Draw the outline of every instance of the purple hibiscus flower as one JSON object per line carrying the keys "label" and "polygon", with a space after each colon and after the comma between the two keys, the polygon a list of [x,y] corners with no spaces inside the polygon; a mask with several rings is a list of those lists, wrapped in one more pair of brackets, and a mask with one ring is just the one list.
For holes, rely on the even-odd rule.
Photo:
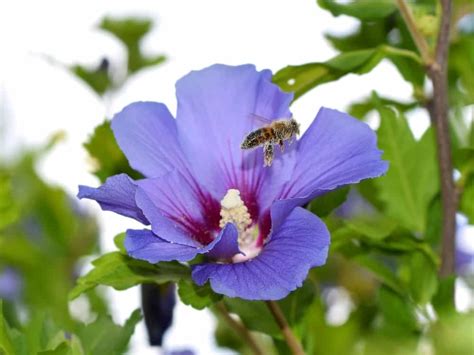
{"label": "purple hibiscus flower", "polygon": [[207,262],[192,266],[192,278],[199,286],[209,281],[213,291],[232,297],[271,300],[281,299],[302,284],[310,268],[325,264],[329,246],[329,233],[323,222],[311,213],[300,207],[312,199],[340,186],[383,175],[387,168],[376,145],[376,135],[366,124],[335,110],[322,108],[309,128],[296,144],[287,145],[284,153],[277,151],[271,168],[264,167],[262,150],[243,151],[240,146],[247,133],[263,125],[254,116],[261,116],[273,119],[292,117],[288,107],[294,96],[283,92],[271,82],[270,70],[257,71],[253,65],[232,66],[214,65],[199,71],[194,71],[179,80],[176,85],[178,104],[175,120],[163,103],[139,102],[131,104],[113,118],[112,127],[117,141],[133,168],[141,172],[146,178],[136,181],[123,174],[111,177],[99,188],[80,186],[78,197],[96,200],[104,210],[111,210],[151,226],[151,230],[127,230],[125,244],[129,256],[153,263],[172,260],[189,261],[199,254],[205,254]]}

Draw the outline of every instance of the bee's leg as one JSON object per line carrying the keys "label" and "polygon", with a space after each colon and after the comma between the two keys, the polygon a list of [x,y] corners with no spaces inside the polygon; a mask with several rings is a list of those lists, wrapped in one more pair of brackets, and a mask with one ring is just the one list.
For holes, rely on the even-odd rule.
{"label": "bee's leg", "polygon": [[281,138],[278,142],[278,143],[280,147],[281,152],[283,153],[284,151],[284,142]]}
{"label": "bee's leg", "polygon": [[264,155],[264,166],[270,166],[272,165],[273,157],[273,146],[271,143],[267,143],[263,145]]}

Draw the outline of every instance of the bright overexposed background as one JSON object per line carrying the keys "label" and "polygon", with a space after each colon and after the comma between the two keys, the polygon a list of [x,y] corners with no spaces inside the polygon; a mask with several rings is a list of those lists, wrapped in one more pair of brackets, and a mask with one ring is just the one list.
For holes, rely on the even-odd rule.
{"label": "bright overexposed background", "polygon": [[[336,53],[324,39],[324,32],[343,34],[358,26],[356,21],[344,16],[336,18],[318,8],[314,0],[223,0],[113,1],[17,0],[0,2],[0,121],[7,133],[0,137],[0,155],[8,157],[20,146],[30,146],[43,143],[55,131],[64,130],[68,135],[39,166],[42,176],[51,182],[62,186],[72,194],[76,194],[78,184],[97,186],[99,181],[89,173],[91,167],[82,145],[95,126],[130,102],[141,100],[163,101],[173,113],[176,108],[174,89],[175,81],[190,71],[216,63],[235,64],[254,63],[258,69],[268,68],[275,71],[287,65],[326,60]],[[167,54],[169,61],[154,69],[144,70],[132,78],[119,94],[102,101],[82,82],[69,73],[61,63],[67,65],[75,63],[95,65],[106,55],[114,67],[122,67],[125,60],[125,50],[115,39],[96,28],[100,20],[104,15],[121,16],[141,15],[153,18],[157,24],[143,44],[146,52]],[[384,62],[368,75],[362,76],[350,75],[341,80],[318,88],[297,101],[292,108],[294,115],[304,129],[308,126],[321,106],[344,110],[350,102],[369,95],[375,89],[384,96],[405,100],[411,97],[411,87],[401,79],[391,64]],[[198,354],[227,354],[232,352],[217,349],[213,341],[214,321],[209,313],[196,311],[184,305],[178,305],[173,325],[165,338],[164,347],[168,350],[193,348]],[[137,227],[137,222],[107,212],[101,214],[95,203],[83,200],[82,205],[100,217],[103,250],[114,250],[112,237],[128,228]],[[114,320],[122,323],[139,304],[138,287],[124,292],[110,291]],[[144,325],[140,324],[132,338],[130,354],[156,354],[158,350],[148,347]],[[428,116],[420,110],[408,118],[418,138],[428,125]],[[371,123],[375,127],[378,121],[374,119]]]}

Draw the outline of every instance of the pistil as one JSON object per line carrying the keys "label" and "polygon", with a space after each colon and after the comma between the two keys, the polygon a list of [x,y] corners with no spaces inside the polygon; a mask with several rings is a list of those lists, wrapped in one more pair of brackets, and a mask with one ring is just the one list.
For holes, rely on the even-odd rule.
{"label": "pistil", "polygon": [[227,223],[234,223],[234,224],[239,232],[239,236],[252,224],[252,220],[247,208],[244,203],[240,196],[240,191],[236,189],[229,189],[224,197],[221,201],[221,212],[220,210],[221,219],[219,224],[222,229]]}
{"label": "pistil", "polygon": [[255,256],[259,253],[260,248],[256,246],[256,241],[258,234],[258,229],[257,224],[253,224],[251,216],[240,195],[240,191],[236,189],[229,189],[224,197],[221,201],[221,209],[220,213],[221,219],[219,224],[222,229],[227,223],[233,223],[236,227],[239,234],[238,239],[239,249],[246,254],[244,256],[240,254],[234,256],[233,261],[236,262],[244,261]]}

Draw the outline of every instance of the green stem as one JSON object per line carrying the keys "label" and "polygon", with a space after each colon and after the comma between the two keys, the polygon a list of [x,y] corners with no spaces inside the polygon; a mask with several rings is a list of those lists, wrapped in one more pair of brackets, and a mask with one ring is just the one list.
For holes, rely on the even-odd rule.
{"label": "green stem", "polygon": [[404,21],[408,28],[414,41],[416,46],[420,53],[423,61],[426,66],[430,66],[434,63],[434,58],[432,57],[428,43],[424,37],[419,31],[416,25],[416,22],[410,9],[405,0],[397,0],[397,4]]}
{"label": "green stem", "polygon": [[264,355],[265,353],[260,347],[250,333],[247,328],[238,321],[231,317],[227,309],[227,308],[223,302],[218,302],[215,306],[216,311],[222,316],[229,326],[235,330],[242,338],[248,345],[249,347],[255,355]]}
{"label": "green stem", "polygon": [[300,342],[292,332],[288,324],[284,315],[277,302],[273,301],[266,301],[267,306],[275,319],[282,333],[285,340],[293,355],[303,355],[305,354],[302,346]]}

